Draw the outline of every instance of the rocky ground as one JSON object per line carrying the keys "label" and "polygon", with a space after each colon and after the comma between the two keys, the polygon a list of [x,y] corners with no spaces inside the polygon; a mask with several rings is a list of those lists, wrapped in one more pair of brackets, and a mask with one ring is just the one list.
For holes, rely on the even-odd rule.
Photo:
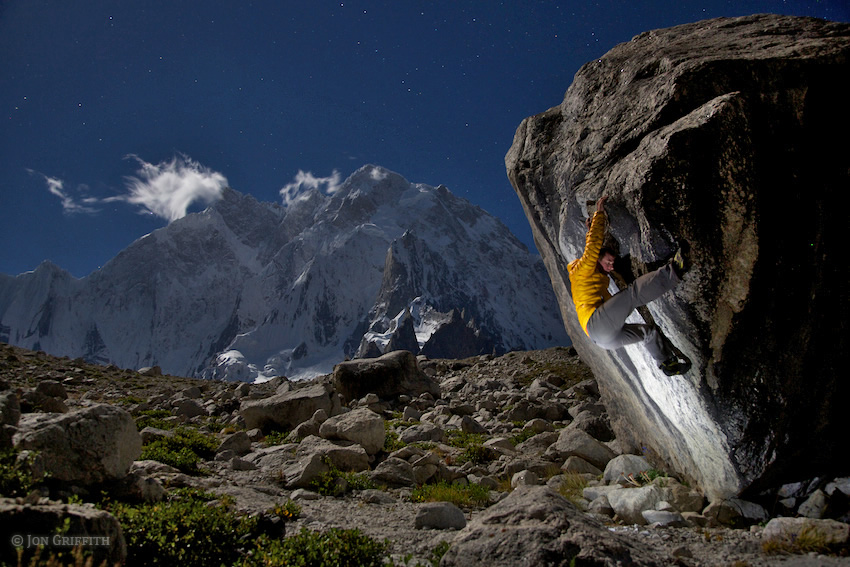
{"label": "rocky ground", "polygon": [[[200,463],[201,474],[187,474],[151,461],[139,461],[134,444],[168,434],[166,428],[144,428],[137,441],[129,431],[100,468],[90,464],[85,477],[74,476],[82,466],[47,463],[65,483],[5,506],[46,505],[75,492],[85,500],[101,483],[128,474],[137,479],[136,494],[152,500],[179,486],[192,486],[230,497],[239,513],[261,514],[292,499],[301,507],[300,517],[286,525],[286,532],[356,527],[378,540],[389,539],[396,564],[429,565],[432,553],[443,541],[450,545],[440,565],[560,565],[578,550],[585,565],[664,565],[701,566],[850,565],[850,558],[836,555],[765,553],[767,510],[749,502],[709,503],[670,472],[655,470],[638,455],[622,456],[591,374],[570,349],[561,348],[463,360],[419,360],[419,370],[409,368],[410,360],[396,356],[388,371],[412,373],[394,384],[398,391],[376,395],[363,384],[388,369],[351,362],[354,374],[331,376],[306,384],[277,379],[265,384],[236,384],[158,375],[155,368],[138,372],[54,357],[3,345],[0,351],[0,404],[4,443],[14,442],[19,450],[35,444],[37,425],[52,415],[72,416],[100,407],[97,420],[114,419],[108,430],[117,431],[125,413],[138,419],[157,410],[167,423],[187,425],[221,440],[215,458]],[[442,481],[481,485],[489,488],[489,503],[462,507],[413,501],[415,487]],[[329,463],[361,472],[376,488],[348,490],[341,479],[340,496],[321,496],[312,488]],[[825,482],[785,487],[786,506],[812,505],[812,493],[837,502],[847,483],[839,479],[826,486]],[[127,452],[126,463],[115,465],[114,454]],[[121,417],[104,411],[101,404],[120,409]],[[831,523],[846,539],[847,525]],[[292,433],[268,435],[277,429]]]}

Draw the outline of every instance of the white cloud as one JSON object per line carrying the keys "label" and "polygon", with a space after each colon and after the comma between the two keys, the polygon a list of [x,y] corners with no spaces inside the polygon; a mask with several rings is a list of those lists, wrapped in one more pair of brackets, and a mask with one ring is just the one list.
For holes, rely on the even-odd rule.
{"label": "white cloud", "polygon": [[313,192],[318,191],[322,191],[327,195],[332,195],[340,189],[341,185],[341,174],[335,169],[330,177],[318,178],[314,176],[311,172],[306,172],[299,170],[294,181],[286,185],[280,189],[280,194],[284,205],[288,206],[295,202],[306,199]]}
{"label": "white cloud", "polygon": [[196,202],[208,204],[219,199],[223,190],[227,185],[227,180],[223,175],[204,166],[184,155],[176,156],[170,161],[162,162],[156,165],[146,162],[135,155],[131,155],[141,166],[135,177],[127,177],[127,184],[130,194],[110,200],[121,200],[138,205],[153,214],[171,222],[185,216],[189,207]]}
{"label": "white cloud", "polygon": [[[63,212],[70,214],[77,214],[81,213],[88,214],[98,213],[98,209],[87,205],[97,204],[97,200],[90,197],[84,197],[79,199],[72,195],[65,189],[63,180],[55,177],[51,177],[31,169],[26,169],[30,174],[37,175],[44,178],[49,192],[60,199],[63,208]],[[82,185],[78,187],[78,192],[87,190],[86,186]]]}

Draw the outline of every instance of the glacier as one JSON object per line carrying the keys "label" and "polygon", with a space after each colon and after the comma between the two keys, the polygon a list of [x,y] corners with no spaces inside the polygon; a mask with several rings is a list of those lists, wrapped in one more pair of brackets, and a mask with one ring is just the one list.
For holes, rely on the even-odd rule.
{"label": "glacier", "polygon": [[203,212],[192,213],[134,242],[101,268],[79,280],[49,261],[18,276],[0,275],[0,341],[53,354],[129,368],[159,365],[167,374],[244,381],[262,381],[278,375],[300,380],[331,371],[334,365],[348,358],[379,355],[387,350],[402,348],[433,357],[460,357],[569,344],[548,276],[539,256],[530,252],[499,220],[445,188],[409,182],[400,175],[379,166],[367,165],[356,171],[331,194],[310,188],[285,205],[262,202],[229,188]]}

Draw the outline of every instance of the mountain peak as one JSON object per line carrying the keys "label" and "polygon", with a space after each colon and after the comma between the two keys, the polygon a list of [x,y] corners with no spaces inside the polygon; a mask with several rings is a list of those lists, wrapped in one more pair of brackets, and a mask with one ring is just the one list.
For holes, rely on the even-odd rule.
{"label": "mountain peak", "polygon": [[[21,347],[33,348],[30,324],[51,300],[49,333],[40,333],[38,347],[55,354],[104,360],[126,367],[159,366],[169,374],[259,381],[279,374],[302,379],[330,371],[334,364],[354,355],[362,343],[377,353],[402,344],[411,351],[428,346],[429,352],[447,352],[441,345],[454,340],[453,351],[474,354],[547,347],[568,342],[542,262],[526,250],[497,219],[445,189],[407,182],[400,174],[369,164],[357,170],[329,195],[303,192],[286,207],[260,202],[231,188],[202,213],[192,213],[128,247],[96,273],[78,282],[73,299],[59,286],[40,286],[53,291],[29,298],[24,309],[0,311],[0,322]],[[6,284],[0,306],[20,301],[27,293],[23,286]],[[468,314],[461,324],[452,314]],[[437,333],[447,323],[458,328]]]}

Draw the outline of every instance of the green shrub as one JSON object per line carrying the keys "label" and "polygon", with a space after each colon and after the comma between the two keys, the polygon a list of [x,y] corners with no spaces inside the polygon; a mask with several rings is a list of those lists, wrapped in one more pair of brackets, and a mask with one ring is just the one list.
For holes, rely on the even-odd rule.
{"label": "green shrub", "polygon": [[448,444],[454,447],[461,448],[466,448],[472,445],[481,445],[484,440],[484,436],[480,434],[467,433],[461,430],[450,430],[446,432],[448,440]]}
{"label": "green shrub", "polygon": [[491,450],[479,444],[467,446],[458,458],[457,461],[460,465],[466,462],[471,462],[475,464],[482,464],[491,461],[495,458],[495,453]]}
{"label": "green shrub", "polygon": [[214,505],[209,502],[216,496],[189,489],[179,489],[171,493],[168,501],[135,505],[112,503],[106,507],[120,522],[127,546],[127,565],[185,566],[208,567],[214,565],[231,565],[240,559],[240,538],[251,535],[257,519],[237,516],[221,503]]}
{"label": "green shrub", "polygon": [[398,434],[392,427],[389,422],[385,422],[386,435],[383,450],[388,453],[398,450],[406,446],[406,444],[400,439]]}
{"label": "green shrub", "polygon": [[490,501],[489,489],[483,486],[475,484],[448,483],[442,481],[436,484],[427,484],[414,488],[411,494],[411,499],[415,502],[425,502],[442,501],[451,502],[460,507],[471,507],[488,505]]}
{"label": "green shrub", "polygon": [[173,436],[157,438],[144,446],[140,459],[145,460],[154,460],[174,467],[188,474],[199,474],[198,463],[201,459],[212,459],[219,443],[215,437],[203,434],[193,429],[186,427],[182,427],[175,430]]}
{"label": "green shrub", "polygon": [[175,427],[175,422],[166,420],[173,414],[166,410],[145,410],[140,412],[135,421],[138,429],[140,431],[146,427],[153,427],[161,429],[170,430]]}
{"label": "green shrub", "polygon": [[359,490],[372,489],[377,486],[365,475],[352,472],[348,472],[342,471],[333,465],[328,459],[324,459],[325,464],[329,467],[328,471],[321,474],[311,482],[311,486],[320,494],[326,496],[339,496],[353,490]]}
{"label": "green shrub", "polygon": [[278,566],[297,567],[382,567],[388,555],[389,541],[379,542],[363,534],[357,529],[342,529],[334,528],[324,532],[310,532],[305,527],[297,534],[277,541],[264,536],[257,539],[256,546],[241,563],[242,567]]}
{"label": "green shrub", "polygon": [[18,461],[18,452],[14,449],[10,448],[0,450],[0,495],[8,497],[21,496],[26,496],[32,489],[36,483],[31,474],[26,464],[23,464]]}
{"label": "green shrub", "polygon": [[294,520],[299,518],[302,511],[302,507],[292,500],[287,500],[285,503],[277,505],[269,511],[271,513],[281,518],[285,521]]}
{"label": "green shrub", "polygon": [[529,428],[529,429],[520,430],[519,432],[511,437],[511,441],[515,446],[520,444],[527,440],[536,435],[536,433],[533,429]]}
{"label": "green shrub", "polygon": [[282,445],[287,443],[287,438],[291,432],[285,431],[271,431],[265,435],[264,443],[268,446]]}

